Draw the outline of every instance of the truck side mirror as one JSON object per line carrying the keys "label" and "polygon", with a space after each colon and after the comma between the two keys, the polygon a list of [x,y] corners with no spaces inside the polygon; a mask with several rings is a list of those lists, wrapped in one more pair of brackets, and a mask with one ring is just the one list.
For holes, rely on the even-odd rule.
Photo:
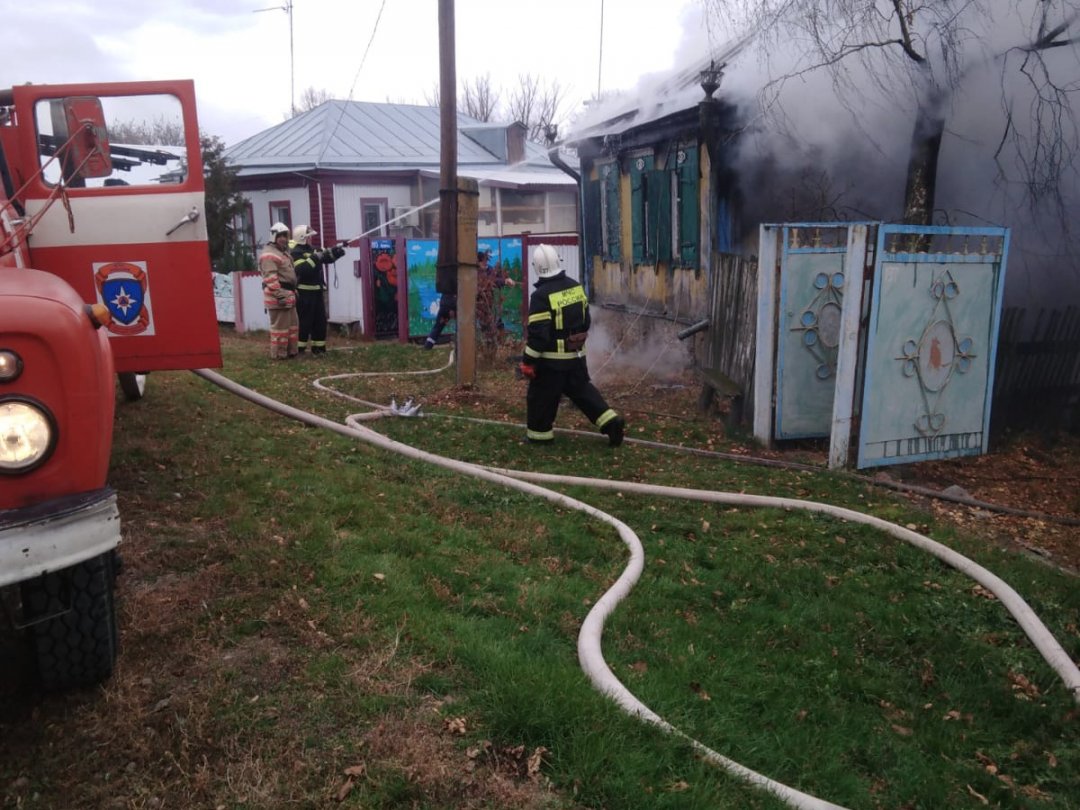
{"label": "truck side mirror", "polygon": [[110,177],[113,169],[110,153],[106,123],[100,100],[96,97],[69,97],[63,99],[62,104],[68,133],[74,135],[69,148],[70,152],[65,164],[76,170],[78,176],[84,178]]}

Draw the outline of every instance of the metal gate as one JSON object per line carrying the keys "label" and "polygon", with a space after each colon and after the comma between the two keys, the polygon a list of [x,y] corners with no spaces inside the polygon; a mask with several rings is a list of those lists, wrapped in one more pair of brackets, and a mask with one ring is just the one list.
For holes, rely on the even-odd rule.
{"label": "metal gate", "polygon": [[857,464],[859,468],[986,453],[994,367],[1009,239],[1009,229],[881,225],[878,234],[862,402]]}
{"label": "metal gate", "polygon": [[776,398],[774,436],[780,439],[828,437],[831,431],[841,316],[846,282],[844,268],[849,223],[797,223],[784,225],[780,230],[779,271],[779,306],[777,316]]}

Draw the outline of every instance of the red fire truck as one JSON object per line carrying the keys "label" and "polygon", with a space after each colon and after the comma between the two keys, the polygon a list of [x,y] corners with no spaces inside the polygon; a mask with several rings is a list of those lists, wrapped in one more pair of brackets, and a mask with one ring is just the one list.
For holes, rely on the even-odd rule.
{"label": "red fire truck", "polygon": [[[204,187],[193,82],[175,81],[80,85],[23,85],[0,91],[0,592],[5,615],[34,646],[41,684],[50,690],[97,683],[112,673],[118,648],[113,599],[117,549],[121,536],[117,497],[107,483],[117,385],[128,399],[141,399],[148,371],[221,366],[204,213]],[[146,132],[169,135],[170,147],[147,144]]]}

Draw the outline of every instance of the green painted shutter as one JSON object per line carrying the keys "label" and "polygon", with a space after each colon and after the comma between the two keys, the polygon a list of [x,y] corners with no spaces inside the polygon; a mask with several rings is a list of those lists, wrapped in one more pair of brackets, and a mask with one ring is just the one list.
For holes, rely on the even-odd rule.
{"label": "green painted shutter", "polygon": [[651,261],[670,263],[672,258],[671,213],[671,171],[654,170],[650,173],[649,190],[649,208],[651,223],[650,227],[651,241]]}
{"label": "green painted shutter", "polygon": [[697,143],[681,147],[682,162],[677,165],[680,178],[680,202],[680,231],[679,236],[681,265],[688,267],[697,267],[699,262],[700,216],[699,193],[699,165]]}
{"label": "green painted shutter", "polygon": [[601,171],[607,170],[607,174],[603,175],[603,192],[605,196],[606,208],[607,249],[604,258],[611,261],[621,261],[621,211],[619,189],[619,183],[620,175],[617,163],[609,166],[605,166]]}
{"label": "green painted shutter", "polygon": [[641,156],[630,159],[631,201],[632,260],[635,265],[654,262],[654,251],[655,231],[650,229],[646,237],[646,228],[655,229],[655,215],[650,207],[647,221],[646,218],[646,208],[652,195],[649,189],[653,164],[653,156]]}

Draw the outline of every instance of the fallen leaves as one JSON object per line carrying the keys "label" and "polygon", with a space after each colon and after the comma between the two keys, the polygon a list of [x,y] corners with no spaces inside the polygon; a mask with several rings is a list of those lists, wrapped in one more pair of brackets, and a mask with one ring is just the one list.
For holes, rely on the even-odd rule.
{"label": "fallen leaves", "polygon": [[1016,697],[1022,700],[1030,700],[1041,695],[1039,688],[1026,677],[1024,675],[1010,671],[1007,676]]}
{"label": "fallen leaves", "polygon": [[478,745],[466,749],[466,755],[469,760],[468,769],[472,770],[485,763],[496,770],[530,780],[535,780],[540,777],[545,756],[550,753],[549,749],[539,745],[529,753],[524,745],[511,746],[497,748],[488,740],[482,740]]}
{"label": "fallen leaves", "polygon": [[336,801],[341,802],[345,800],[351,792],[357,780],[366,775],[367,769],[366,764],[361,763],[349,767],[344,770],[345,779],[336,792],[334,797]]}
{"label": "fallen leaves", "polygon": [[452,718],[444,718],[443,725],[444,730],[451,734],[462,736],[467,733],[467,723],[465,717],[456,717]]}

